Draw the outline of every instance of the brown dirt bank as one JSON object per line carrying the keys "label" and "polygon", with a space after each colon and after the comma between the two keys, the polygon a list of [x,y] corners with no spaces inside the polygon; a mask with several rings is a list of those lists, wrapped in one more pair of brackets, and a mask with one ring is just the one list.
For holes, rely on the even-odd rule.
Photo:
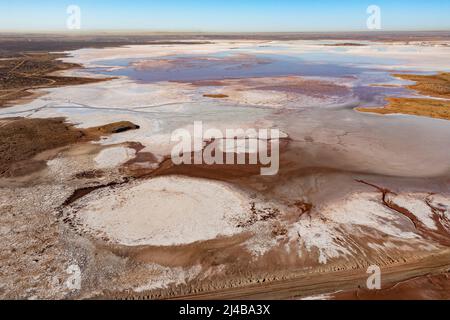
{"label": "brown dirt bank", "polygon": [[[428,117],[440,119],[450,120],[450,101],[430,98],[407,98],[389,97],[385,99],[389,102],[386,106],[377,108],[370,108],[362,107],[356,108],[357,111],[364,112],[382,114],[403,114]],[[406,80],[415,81],[415,84],[407,87],[422,94],[433,97],[446,99],[450,98],[450,73],[439,73],[435,75],[393,74],[393,76]]]}
{"label": "brown dirt bank", "polygon": [[81,68],[81,65],[67,63],[57,60],[65,56],[62,54],[40,53],[29,53],[27,54],[19,54],[10,59],[4,60],[0,60],[0,107],[7,107],[12,105],[23,99],[30,98],[34,95],[30,90],[42,88],[49,88],[73,85],[78,85],[103,81],[107,79],[101,79],[72,77],[58,76],[52,75],[56,72],[76,68]]}
{"label": "brown dirt bank", "polygon": [[348,42],[346,43],[342,43],[328,44],[324,44],[324,46],[338,47],[345,46],[343,47],[356,46],[367,46],[366,44],[358,43],[354,43]]}
{"label": "brown dirt bank", "polygon": [[221,94],[205,94],[202,96],[210,98],[214,98],[221,99],[229,97],[227,96],[229,95]]}
{"label": "brown dirt bank", "polygon": [[101,136],[139,128],[130,122],[121,122],[109,124],[104,126],[85,129],[77,129],[70,124],[65,122],[63,118],[34,119],[22,118],[7,118],[5,119],[0,119],[0,176],[21,176],[36,171],[45,167],[45,161],[32,159],[37,155],[43,151],[50,150],[66,146],[74,143],[85,142],[95,140]]}

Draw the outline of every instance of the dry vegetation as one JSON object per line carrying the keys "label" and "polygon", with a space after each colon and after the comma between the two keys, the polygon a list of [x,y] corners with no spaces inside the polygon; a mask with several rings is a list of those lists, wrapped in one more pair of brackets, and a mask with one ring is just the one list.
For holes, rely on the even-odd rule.
{"label": "dry vegetation", "polygon": [[402,74],[394,74],[394,76],[400,78],[404,80],[414,81],[417,83],[407,87],[409,88],[418,91],[420,94],[434,96],[432,97],[446,98],[450,98],[450,73],[439,73],[435,75],[424,75]]}
{"label": "dry vegetation", "polygon": [[383,114],[393,114],[397,113],[411,115],[422,116],[434,118],[450,120],[450,100],[445,100],[450,98],[450,73],[439,73],[435,75],[394,74],[394,76],[405,80],[415,81],[416,83],[407,87],[417,91],[421,94],[441,99],[425,98],[398,98],[390,97],[386,99],[388,103],[385,107],[375,108],[357,108],[358,111],[363,112]]}
{"label": "dry vegetation", "polygon": [[59,60],[64,55],[47,53],[29,53],[27,54],[21,54],[12,58],[0,60],[0,107],[5,107],[10,106],[19,99],[30,98],[34,94],[29,91],[33,89],[57,87],[71,85],[76,85],[104,81],[101,79],[96,79],[58,76],[54,75],[55,72],[80,67],[79,65],[66,63]]}
{"label": "dry vegetation", "polygon": [[397,113],[411,115],[422,116],[450,120],[450,101],[429,99],[401,98],[387,98],[388,104],[386,107],[376,108],[359,108],[356,110],[363,112],[375,113],[382,114],[395,114]]}
{"label": "dry vegetation", "polygon": [[202,96],[206,97],[211,98],[221,99],[228,98],[228,95],[222,94],[205,94]]}

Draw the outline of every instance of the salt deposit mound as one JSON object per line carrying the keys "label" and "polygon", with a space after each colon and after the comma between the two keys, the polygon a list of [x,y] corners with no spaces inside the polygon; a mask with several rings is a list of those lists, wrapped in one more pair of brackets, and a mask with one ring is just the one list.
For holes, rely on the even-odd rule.
{"label": "salt deposit mound", "polygon": [[114,147],[105,149],[100,152],[94,160],[97,168],[104,169],[113,168],[122,164],[135,157],[136,151],[133,149],[120,146],[118,147]]}
{"label": "salt deposit mound", "polygon": [[84,198],[77,204],[73,216],[83,227],[83,231],[99,236],[106,237],[112,242],[129,246],[142,245],[164,246],[185,244],[203,240],[213,239],[219,236],[229,236],[243,231],[236,226],[244,219],[248,218],[249,206],[249,201],[236,190],[223,183],[204,180],[172,176],[156,178],[150,180],[137,182],[116,188],[110,189],[97,190]]}

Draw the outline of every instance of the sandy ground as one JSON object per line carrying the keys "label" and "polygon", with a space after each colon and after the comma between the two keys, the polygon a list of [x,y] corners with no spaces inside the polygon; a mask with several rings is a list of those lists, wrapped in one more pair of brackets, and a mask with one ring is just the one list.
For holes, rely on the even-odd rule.
{"label": "sandy ground", "polygon": [[424,276],[415,277],[396,284],[392,286],[376,292],[360,289],[355,291],[345,292],[341,292],[334,294],[325,295],[326,299],[348,300],[352,299],[367,300],[371,299],[376,300],[448,300],[449,280],[449,274],[445,272],[441,274],[431,274]]}

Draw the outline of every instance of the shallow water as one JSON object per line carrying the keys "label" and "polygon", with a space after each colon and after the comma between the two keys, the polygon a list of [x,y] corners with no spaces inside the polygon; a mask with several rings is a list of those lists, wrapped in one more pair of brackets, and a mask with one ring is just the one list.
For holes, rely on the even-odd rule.
{"label": "shallow water", "polygon": [[[280,54],[264,54],[246,51],[230,51],[207,55],[175,55],[162,58],[147,58],[152,61],[167,60],[173,63],[173,67],[161,69],[157,68],[139,69],[132,64],[144,59],[124,58],[101,61],[101,65],[107,67],[118,66],[123,68],[112,70],[105,68],[97,68],[92,70],[103,74],[128,76],[132,79],[148,82],[163,81],[180,81],[213,80],[232,78],[281,76],[295,75],[300,76],[346,76],[357,75],[372,70],[366,67],[362,68],[358,65],[371,65],[378,66],[383,63],[387,65],[397,63],[396,59],[378,59],[363,57],[352,57],[346,55],[320,52],[295,55],[284,52]],[[242,59],[238,58],[242,54]]]}
{"label": "shallow water", "polygon": [[[364,57],[353,57],[340,54],[328,53],[307,53],[296,56],[283,51],[283,54],[260,54],[247,50],[239,52],[243,54],[242,58],[233,51],[229,51],[208,55],[175,55],[162,58],[143,58],[115,59],[100,62],[104,67],[88,69],[92,72],[112,76],[125,76],[133,80],[144,83],[149,83],[165,81],[188,82],[207,80],[240,79],[260,77],[270,77],[293,76],[329,78],[354,78],[354,88],[353,93],[361,102],[368,106],[383,105],[385,95],[406,96],[412,93],[401,87],[368,87],[373,84],[401,84],[406,82],[392,77],[388,71],[375,68],[370,68],[366,65],[394,64],[398,62],[394,59],[376,59]],[[163,66],[139,67],[135,64],[144,60],[154,63],[161,61],[169,64]],[[112,69],[110,67],[121,67]]]}
{"label": "shallow water", "polygon": [[[157,68],[139,69],[132,65],[133,60],[128,61],[128,66],[124,68],[111,71],[95,70],[98,72],[111,75],[126,76],[134,80],[147,82],[172,81],[222,80],[220,79],[259,77],[286,76],[294,75],[297,76],[348,76],[361,74],[364,70],[359,68],[324,62],[318,63],[311,63],[300,58],[278,55],[255,55],[254,60],[246,61],[248,60],[240,61],[237,59],[209,60],[206,58],[221,58],[220,56],[213,55],[209,56],[181,56],[164,57],[173,63],[173,67],[162,69]],[[116,61],[114,60],[107,63],[111,65],[124,65],[126,62],[122,60]]]}
{"label": "shallow water", "polygon": [[[137,83],[136,87],[121,86],[119,95],[111,97],[111,89],[106,88],[98,91],[90,91],[89,86],[51,89],[55,93],[33,103],[27,108],[21,107],[16,115],[51,116],[67,116],[70,122],[97,125],[96,121],[128,120],[140,124],[142,130],[111,138],[108,142],[139,141],[150,144],[164,135],[170,135],[173,130],[191,125],[196,121],[221,128],[226,127],[271,126],[279,128],[293,139],[293,158],[297,157],[296,166],[300,168],[317,167],[398,177],[425,177],[448,176],[450,172],[450,150],[447,145],[450,138],[450,125],[449,121],[420,117],[397,115],[382,116],[355,112],[353,108],[359,106],[381,106],[386,96],[412,96],[414,92],[401,87],[372,86],[381,84],[398,85],[409,83],[394,78],[389,74],[398,68],[403,60],[395,56],[391,58],[375,58],[349,54],[345,48],[324,48],[302,53],[292,44],[284,47],[256,46],[252,48],[220,50],[211,54],[177,54],[142,57],[124,56],[119,59],[106,59],[92,64],[105,66],[88,70],[100,74],[125,76]],[[302,105],[302,100],[294,101],[295,106],[282,106],[275,109],[245,102],[203,98],[203,93],[210,93],[215,87],[190,86],[187,90],[182,82],[236,78],[287,76],[287,75],[305,76],[325,80],[348,87],[352,94],[332,103],[325,99],[313,105]],[[147,90],[160,92],[161,96],[157,95],[130,104],[129,100]],[[176,93],[176,102],[164,103],[159,100],[172,91]],[[143,60],[152,62],[151,67],[135,66]],[[261,100],[270,99],[274,92],[261,93]],[[0,112],[11,116],[15,110],[11,109]],[[118,107],[115,99],[127,97]],[[83,104],[75,104],[80,98],[87,96]],[[187,98],[188,102],[179,102],[180,98]],[[154,61],[164,61],[161,67]],[[416,61],[423,63],[419,54]],[[47,104],[53,99],[57,99],[52,105]],[[90,86],[98,88],[101,84]]]}

